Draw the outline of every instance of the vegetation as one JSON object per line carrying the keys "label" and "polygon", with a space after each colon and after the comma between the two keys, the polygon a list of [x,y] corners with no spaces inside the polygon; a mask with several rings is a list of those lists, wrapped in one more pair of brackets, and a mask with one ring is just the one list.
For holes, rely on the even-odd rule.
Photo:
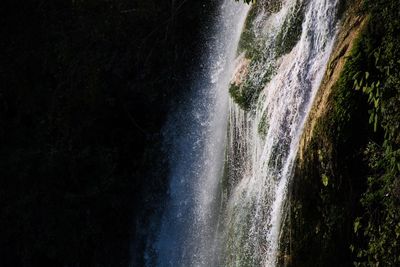
{"label": "vegetation", "polygon": [[302,162],[297,164],[292,186],[291,203],[291,231],[290,254],[293,258],[293,266],[348,266],[353,260],[348,246],[353,240],[353,221],[360,207],[358,203],[360,195],[365,189],[363,182],[365,173],[362,153],[363,149],[363,144],[367,142],[368,118],[364,113],[366,106],[362,104],[364,100],[360,93],[352,89],[351,64],[347,63],[341,77],[334,88],[328,101],[329,105],[326,114],[317,121],[311,141],[304,152]]}
{"label": "vegetation", "polygon": [[255,43],[256,39],[254,33],[254,31],[252,31],[252,23],[253,23],[256,16],[260,11],[261,7],[261,5],[257,4],[255,4],[251,6],[247,16],[245,22],[242,33],[241,34],[238,46],[238,52],[239,54],[243,52],[245,52],[246,59],[247,58],[252,59],[254,56],[255,58],[257,53],[258,55],[258,48],[259,44]]}
{"label": "vegetation", "polygon": [[370,140],[364,152],[368,167],[367,191],[360,197],[363,209],[359,217],[354,221],[354,231],[364,242],[355,244],[352,248],[357,256],[355,266],[379,265],[386,266],[396,266],[400,264],[400,245],[398,241],[400,236],[400,118],[400,49],[398,45],[400,38],[397,32],[400,27],[400,8],[397,1],[384,1],[365,1],[365,7],[371,14],[368,30],[362,38],[356,51],[357,55],[363,55],[368,63],[354,75],[355,88],[362,91],[368,98],[370,116],[369,121],[376,133]]}
{"label": "vegetation", "polygon": [[[309,145],[303,153],[302,163],[298,163],[292,188],[291,211],[291,233],[292,243],[290,248],[294,266],[398,266],[400,262],[400,245],[398,241],[400,236],[400,184],[399,180],[400,164],[400,124],[400,50],[397,45],[400,41],[400,36],[395,32],[400,26],[400,8],[396,0],[364,1],[363,12],[369,15],[368,25],[359,37],[329,98],[327,112],[318,120]],[[314,257],[305,257],[311,253]]]}
{"label": "vegetation", "polygon": [[284,22],[282,29],[278,34],[275,45],[266,44],[261,32],[257,37],[257,25],[253,25],[257,15],[263,12],[276,12],[280,10],[282,3],[280,0],[275,0],[271,1],[261,1],[256,3],[252,6],[246,19],[245,25],[239,42],[238,53],[244,53],[245,58],[251,60],[248,71],[243,83],[239,85],[235,84],[231,84],[229,91],[234,101],[243,109],[248,111],[255,107],[258,97],[262,90],[272,77],[274,73],[274,67],[271,62],[268,62],[268,55],[270,49],[275,51],[274,56],[277,58],[291,51],[298,41],[300,37],[302,24],[304,17],[305,2],[299,0],[292,9]]}
{"label": "vegetation", "polygon": [[299,40],[301,35],[302,29],[302,23],[304,19],[305,12],[306,2],[299,0],[297,0],[295,5],[291,11],[291,15],[287,16],[284,22],[282,29],[278,34],[276,41],[276,51],[277,57],[279,57],[290,52]]}
{"label": "vegetation", "polygon": [[[1,9],[0,111],[0,266],[128,266],[132,258],[135,266],[144,266],[145,233],[151,228],[150,218],[156,218],[166,193],[168,166],[161,144],[161,129],[169,110],[179,99],[190,79],[188,72],[200,53],[200,22],[212,20],[216,4],[197,1],[130,1],[126,0],[96,1],[23,1],[4,0]],[[314,134],[304,154],[303,162],[296,167],[291,199],[290,252],[294,266],[400,266],[400,45],[400,8],[397,0],[365,0],[363,12],[370,15],[368,26],[358,40],[330,97],[328,111],[317,123]],[[273,72],[273,67],[265,70],[260,81],[247,80],[239,86],[233,84],[229,90],[233,98],[243,109],[250,110],[264,85],[268,82]],[[287,31],[279,33],[277,55],[287,53],[297,41],[302,20],[302,6],[297,6],[294,16],[285,21]],[[258,44],[251,32],[245,30],[240,46],[255,69],[262,60],[262,45]],[[278,10],[281,1],[267,1],[273,13]],[[259,134],[264,134],[269,122],[262,120],[259,126]],[[255,13],[253,8],[245,25],[250,25]],[[341,9],[347,9],[349,1],[342,0]]]}
{"label": "vegetation", "polygon": [[[272,68],[264,70],[263,78],[260,80],[252,78],[247,76],[245,81],[239,85],[234,84],[230,84],[229,92],[233,100],[244,110],[248,111],[252,109],[255,105],[257,101],[258,97],[262,90],[272,77],[274,71]],[[257,59],[256,61],[251,62],[249,68],[250,72],[256,68],[258,68],[255,65],[259,63]]]}

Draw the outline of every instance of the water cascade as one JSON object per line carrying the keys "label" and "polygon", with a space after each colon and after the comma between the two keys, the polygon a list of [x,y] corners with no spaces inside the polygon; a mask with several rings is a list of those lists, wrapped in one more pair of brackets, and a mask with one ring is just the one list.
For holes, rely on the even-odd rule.
{"label": "water cascade", "polygon": [[336,33],[336,0],[315,0],[311,1],[287,0],[281,2],[275,1],[262,1],[262,5],[253,9],[252,17],[249,17],[244,34],[248,36],[238,57],[236,71],[231,83],[231,91],[238,104],[231,102],[229,124],[229,141],[227,151],[227,172],[224,193],[227,204],[224,232],[227,246],[225,250],[225,266],[276,266],[278,259],[279,240],[281,231],[288,186],[305,120],[322,79],[333,45]]}
{"label": "water cascade", "polygon": [[206,53],[201,70],[197,73],[192,92],[188,98],[171,117],[165,129],[165,143],[170,155],[169,161],[171,168],[170,178],[169,199],[162,221],[160,232],[154,248],[157,255],[157,266],[276,266],[280,259],[278,251],[288,187],[300,137],[309,111],[324,74],[333,45],[337,29],[336,13],[338,0],[259,0],[250,8],[242,3],[237,3],[233,0],[224,0],[217,17],[210,42],[206,46]]}
{"label": "water cascade", "polygon": [[249,6],[232,0],[224,0],[218,11],[210,37],[204,46],[205,55],[201,67],[195,74],[195,80],[190,93],[181,105],[171,116],[165,128],[165,144],[169,154],[170,174],[169,198],[157,242],[154,246],[157,256],[157,266],[217,266],[218,257],[213,252],[216,245],[216,227],[218,220],[216,209],[217,204],[220,179],[223,172],[226,135],[229,107],[229,95],[227,90],[233,70],[237,46]]}

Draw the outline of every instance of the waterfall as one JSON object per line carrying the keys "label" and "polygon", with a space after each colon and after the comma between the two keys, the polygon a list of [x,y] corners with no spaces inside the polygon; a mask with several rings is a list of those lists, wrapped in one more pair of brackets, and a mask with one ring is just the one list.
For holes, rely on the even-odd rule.
{"label": "waterfall", "polygon": [[[237,46],[249,6],[232,0],[225,0],[219,8],[210,36],[203,49],[205,53],[200,69],[194,74],[194,82],[188,95],[169,119],[164,132],[166,148],[169,154],[170,173],[169,200],[162,220],[160,232],[156,242],[153,246],[157,259],[156,266],[217,266],[218,256],[215,252],[217,242],[216,231],[218,220],[217,204],[220,179],[223,172],[227,125],[229,108],[228,103],[229,97],[227,89],[233,69]],[[149,260],[148,265],[154,264]]]}
{"label": "waterfall", "polygon": [[225,215],[224,237],[226,241],[224,266],[276,266],[278,262],[279,242],[290,180],[299,142],[307,116],[326,69],[327,63],[332,50],[336,32],[336,12],[337,0],[285,0],[283,1],[261,1],[258,7],[254,7],[246,25],[245,31],[249,44],[244,44],[236,63],[236,69],[231,84],[231,90],[236,96],[237,104],[232,101],[230,106],[228,151],[227,156],[227,185],[223,191],[227,204]]}
{"label": "waterfall", "polygon": [[337,0],[259,0],[250,7],[232,0],[224,0],[221,6],[208,42],[204,46],[205,55],[200,68],[195,77],[191,92],[171,116],[165,128],[165,145],[169,155],[170,174],[169,198],[162,220],[157,240],[153,246],[157,259],[154,264],[158,266],[250,266],[276,266],[280,260],[279,243],[292,170],[306,119],[325,72],[337,31]]}

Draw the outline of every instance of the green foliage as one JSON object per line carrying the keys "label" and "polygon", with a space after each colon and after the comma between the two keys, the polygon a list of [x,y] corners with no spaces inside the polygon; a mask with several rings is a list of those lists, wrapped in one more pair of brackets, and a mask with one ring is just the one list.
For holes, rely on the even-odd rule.
{"label": "green foliage", "polygon": [[[366,109],[364,104],[365,98],[361,93],[352,89],[353,82],[352,77],[363,63],[362,57],[355,56],[350,58],[346,63],[341,76],[332,89],[326,109],[326,113],[316,122],[313,134],[309,144],[302,154],[303,158],[299,164],[295,174],[292,199],[301,208],[291,207],[295,215],[295,222],[292,237],[295,241],[292,250],[294,261],[293,266],[347,266],[352,260],[351,252],[347,251],[352,239],[353,227],[353,220],[358,207],[357,203],[361,194],[365,188],[362,183],[363,175],[363,163],[360,153],[366,140],[367,125],[365,113]],[[304,256],[308,253],[319,256],[314,256],[310,259]]]}
{"label": "green foliage", "polygon": [[369,167],[367,186],[367,191],[363,194],[361,201],[364,211],[354,225],[357,226],[357,232],[359,239],[364,241],[353,246],[357,258],[355,266],[377,265],[388,266],[396,266],[400,264],[400,246],[398,242],[400,225],[400,184],[399,180],[400,170],[400,133],[399,129],[400,115],[400,50],[398,46],[400,37],[396,32],[400,26],[400,9],[397,1],[365,1],[365,8],[371,15],[368,29],[360,41],[357,53],[363,54],[367,61],[364,69],[357,72],[353,77],[355,90],[361,90],[368,97],[369,111],[370,116],[369,122],[373,127],[375,134],[365,150],[365,157]]}
{"label": "green foliage", "polygon": [[323,174],[321,179],[322,183],[325,187],[328,186],[329,182],[329,177],[325,174]]}
{"label": "green foliage", "polygon": [[364,246],[356,246],[355,252],[358,258],[355,263],[356,266],[362,266],[380,264],[384,266],[397,266],[399,263],[399,235],[400,223],[398,185],[396,174],[387,171],[388,163],[383,149],[375,143],[370,142],[365,153],[367,159],[368,159],[371,172],[368,178],[368,188],[361,198],[361,202],[365,210],[364,214],[356,220],[354,225],[356,232],[360,239],[366,239]]}
{"label": "green foliage", "polygon": [[[309,145],[302,154],[301,162],[297,165],[291,198],[292,226],[291,231],[293,266],[348,266],[352,263],[356,266],[400,266],[400,150],[400,60],[400,37],[398,33],[400,26],[400,8],[396,0],[367,0],[363,11],[371,13],[368,26],[355,43],[342,72],[329,97],[326,113],[317,120]],[[311,260],[303,255],[313,255]]]}

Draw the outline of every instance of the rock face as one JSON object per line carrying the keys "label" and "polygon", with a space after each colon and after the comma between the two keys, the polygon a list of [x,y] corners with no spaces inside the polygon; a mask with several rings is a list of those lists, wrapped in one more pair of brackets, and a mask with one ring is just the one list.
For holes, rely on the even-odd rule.
{"label": "rock face", "polygon": [[236,67],[231,82],[230,82],[232,85],[239,86],[243,83],[245,79],[248,74],[249,70],[249,65],[251,61],[245,57],[244,53],[242,53],[236,60],[236,64],[235,62]]}
{"label": "rock face", "polygon": [[334,51],[331,56],[329,65],[307,121],[300,143],[287,206],[288,213],[285,222],[279,257],[281,265],[298,266],[398,266],[400,262],[400,247],[398,241],[400,234],[400,203],[399,198],[400,184],[399,180],[400,174],[400,104],[400,49],[398,45],[400,37],[397,33],[400,26],[398,2],[389,0],[381,1],[355,1],[341,1],[341,9],[342,22]]}
{"label": "rock face", "polygon": [[245,63],[243,55],[239,56],[236,75],[231,83],[230,92],[235,103],[232,101],[229,125],[229,135],[227,151],[227,176],[233,181],[226,210],[226,230],[223,234],[226,239],[226,266],[276,266],[276,258],[288,263],[292,260],[289,254],[278,253],[278,248],[282,219],[286,212],[285,206],[288,186],[291,177],[292,169],[304,123],[316,93],[320,87],[335,40],[337,19],[337,1],[305,1],[289,0],[283,2],[281,9],[275,12],[255,6],[250,11],[238,50],[251,62]]}
{"label": "rock face", "polygon": [[[367,20],[365,16],[359,15],[360,1],[354,1],[343,16],[335,47],[330,59],[326,73],[313,105],[301,139],[291,187],[288,206],[289,212],[286,219],[284,235],[281,239],[281,264],[285,266],[347,266],[352,264],[351,252],[349,248],[353,237],[353,229],[354,211],[359,209],[359,198],[363,188],[359,182],[362,176],[362,172],[357,172],[357,166],[363,166],[361,150],[364,143],[363,137],[357,138],[368,127],[363,121],[362,114],[367,113],[364,107],[351,100],[360,96],[354,94],[352,86],[348,86],[346,94],[352,96],[342,101],[341,94],[337,92],[342,73],[346,71],[345,64],[347,59],[350,55],[356,40],[365,27]],[[342,118],[339,111],[342,104],[352,108],[350,117]]]}
{"label": "rock face", "polygon": [[314,131],[318,120],[329,112],[329,100],[334,86],[337,82],[343,70],[346,59],[350,54],[355,41],[365,26],[367,17],[357,14],[360,2],[356,4],[348,12],[343,19],[340,32],[338,35],[336,46],[331,56],[327,71],[317,95],[308,119],[301,141],[298,155],[301,163],[304,155],[304,151],[308,146],[311,140],[314,135]]}

